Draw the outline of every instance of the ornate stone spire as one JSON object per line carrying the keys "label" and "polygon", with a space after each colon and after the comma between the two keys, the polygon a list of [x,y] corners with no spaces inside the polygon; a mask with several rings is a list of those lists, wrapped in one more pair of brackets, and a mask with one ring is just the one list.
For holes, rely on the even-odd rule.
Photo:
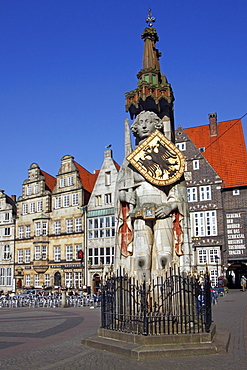
{"label": "ornate stone spire", "polygon": [[141,36],[144,41],[143,63],[142,68],[137,75],[138,79],[138,87],[134,90],[126,93],[126,111],[130,113],[131,119],[135,118],[137,114],[144,110],[147,111],[154,111],[161,119],[168,120],[169,118],[172,130],[174,126],[173,111],[173,106],[174,98],[171,86],[168,82],[165,75],[161,74],[159,59],[161,54],[156,47],[156,43],[159,39],[155,28],[152,27],[155,20],[151,13],[151,9],[148,9],[148,17],[145,19],[148,24]]}

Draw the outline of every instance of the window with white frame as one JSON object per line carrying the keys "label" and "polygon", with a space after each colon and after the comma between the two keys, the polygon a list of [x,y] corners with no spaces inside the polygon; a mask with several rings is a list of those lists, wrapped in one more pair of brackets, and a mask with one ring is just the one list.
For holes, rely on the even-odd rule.
{"label": "window with white frame", "polygon": [[205,212],[206,218],[206,235],[209,236],[213,236],[217,235],[217,226],[216,211],[207,211]]}
{"label": "window with white frame", "polygon": [[44,274],[44,284],[46,287],[50,286],[50,274]]}
{"label": "window with white frame", "polygon": [[192,237],[214,236],[218,235],[217,234],[217,218],[216,211],[200,211],[202,212],[197,212],[193,213],[193,211],[190,215],[191,219],[192,231]]}
{"label": "window with white frame", "polygon": [[67,194],[68,195],[64,195],[63,198],[63,206],[65,207],[69,207],[70,204],[69,199],[69,195]]}
{"label": "window with white frame", "polygon": [[25,263],[30,263],[30,249],[26,249],[25,252]]}
{"label": "window with white frame", "polygon": [[200,195],[200,201],[211,200],[211,186],[209,185],[205,186],[201,186],[199,187]]}
{"label": "window with white frame", "polygon": [[36,260],[40,260],[41,258],[41,247],[39,246],[35,246],[34,251],[34,259]]}
{"label": "window with white frame", "polygon": [[42,212],[43,210],[43,201],[41,200],[37,202],[37,212]]}
{"label": "window with white frame", "polygon": [[34,285],[35,287],[39,287],[40,285],[40,279],[39,274],[35,274],[34,277]]}
{"label": "window with white frame", "polygon": [[60,246],[55,246],[54,249],[54,260],[55,262],[59,262],[61,258],[61,250]]}
{"label": "window with white frame", "polygon": [[11,286],[12,284],[12,269],[9,267],[7,267],[6,270],[6,284],[7,286]]}
{"label": "window with white frame", "polygon": [[28,204],[24,203],[22,206],[22,214],[25,215],[28,213]]}
{"label": "window with white frame", "polygon": [[72,261],[73,259],[73,247],[72,245],[68,245],[67,247],[66,245],[66,261]]}
{"label": "window with white frame", "polygon": [[107,186],[111,185],[111,173],[112,172],[108,171],[106,172],[105,173],[105,185]]}
{"label": "window with white frame", "polygon": [[10,253],[10,246],[9,244],[5,244],[4,246],[3,253],[3,259],[6,260],[10,259],[11,258]]}
{"label": "window with white frame", "polygon": [[36,184],[34,186],[34,193],[37,194],[38,194],[39,190],[39,186],[40,185]]}
{"label": "window with white frame", "polygon": [[95,206],[101,206],[102,204],[102,196],[100,195],[96,195],[95,198]]}
{"label": "window with white frame", "polygon": [[31,278],[30,274],[26,274],[28,275],[25,275],[25,284],[26,286],[30,286],[31,284]]}
{"label": "window with white frame", "polygon": [[55,198],[55,207],[56,209],[61,208],[61,196],[59,196]]}
{"label": "window with white frame", "polygon": [[10,219],[10,213],[8,212],[6,213],[5,213],[4,217],[4,221],[9,221]]}
{"label": "window with white frame", "polygon": [[67,288],[72,288],[73,286],[73,279],[72,272],[66,272],[65,275],[65,284]]}
{"label": "window with white frame", "polygon": [[32,187],[33,186],[29,185],[27,187],[27,195],[31,195],[32,193]]}
{"label": "window with white frame", "polygon": [[74,259],[76,260],[80,260],[78,258],[78,251],[82,250],[82,244],[79,244],[75,245],[75,255]]}
{"label": "window with white frame", "polygon": [[68,233],[72,233],[73,231],[73,219],[67,219],[66,222],[66,232]]}
{"label": "window with white frame", "polygon": [[17,257],[18,255],[18,262],[19,264],[23,263],[23,250],[18,250]]}
{"label": "window with white frame", "polygon": [[215,263],[215,264],[219,263],[219,249],[210,249],[209,252],[209,262],[211,263]]}
{"label": "window with white frame", "polygon": [[105,195],[105,204],[111,204],[112,200],[112,194],[110,193],[106,194]]}
{"label": "window with white frame", "polygon": [[101,248],[95,247],[97,248],[89,248],[88,252],[89,256],[89,260],[91,265],[98,265],[102,264],[104,265],[113,264],[114,260],[114,247],[99,247]]}
{"label": "window with white frame", "polygon": [[77,232],[81,232],[82,230],[82,218],[76,218],[75,221],[75,231]]}
{"label": "window with white frame", "polygon": [[4,231],[4,235],[6,236],[10,236],[11,234],[11,228],[9,227],[5,227]]}
{"label": "window with white frame", "polygon": [[31,202],[30,205],[30,213],[35,213],[35,202]]}
{"label": "window with white frame", "polygon": [[73,176],[69,176],[68,179],[68,186],[72,186],[73,184]]}
{"label": "window with white frame", "polygon": [[199,160],[193,160],[193,170],[198,170],[199,168]]}
{"label": "window with white frame", "polygon": [[188,202],[196,202],[197,200],[197,187],[188,187],[187,190],[188,198]]}
{"label": "window with white frame", "polygon": [[197,256],[198,264],[207,264],[208,266],[213,265],[220,265],[220,259],[219,255],[220,253],[220,249],[218,248],[212,247],[214,248],[197,248]]}
{"label": "window with white frame", "polygon": [[41,234],[41,222],[36,222],[35,225],[35,236],[40,236]]}
{"label": "window with white frame", "polygon": [[207,262],[207,251],[204,249],[198,249],[198,264],[206,264]]}
{"label": "window with white frame", "polygon": [[59,220],[57,221],[55,221],[54,224],[54,232],[57,236],[58,235],[61,233],[61,221]]}
{"label": "window with white frame", "polygon": [[75,272],[74,275],[74,285],[76,289],[80,289],[82,286],[82,273],[80,272]]}
{"label": "window with white frame", "polygon": [[73,193],[72,196],[72,205],[75,206],[73,205],[78,205],[78,193]]}
{"label": "window with white frame", "polygon": [[42,257],[41,255],[42,260],[46,260],[47,258],[47,246],[46,245],[42,245]]}
{"label": "window with white frame", "polygon": [[60,188],[62,188],[66,186],[66,178],[61,178],[60,181]]}
{"label": "window with white frame", "polygon": [[5,268],[0,268],[0,285],[5,285]]}
{"label": "window with white frame", "polygon": [[27,225],[26,228],[26,238],[30,238],[31,234],[31,229],[30,225]]}
{"label": "window with white frame", "polygon": [[240,194],[240,190],[238,189],[234,189],[233,191],[233,195],[239,195]]}
{"label": "window with white frame", "polygon": [[182,142],[180,143],[176,143],[176,147],[181,151],[185,151],[186,149],[186,142]]}
{"label": "window with white frame", "polygon": [[218,278],[217,274],[217,270],[213,269],[215,270],[211,270],[210,273],[211,286],[213,287],[217,286],[217,276]]}
{"label": "window with white frame", "polygon": [[88,220],[88,235],[89,239],[96,238],[111,237],[115,236],[115,217],[113,216],[106,216],[108,217],[93,218]]}
{"label": "window with white frame", "polygon": [[18,235],[19,239],[23,239],[24,237],[24,226],[19,226],[18,229]]}
{"label": "window with white frame", "polygon": [[45,221],[43,221],[42,224],[42,235],[44,236],[48,234],[48,223]]}

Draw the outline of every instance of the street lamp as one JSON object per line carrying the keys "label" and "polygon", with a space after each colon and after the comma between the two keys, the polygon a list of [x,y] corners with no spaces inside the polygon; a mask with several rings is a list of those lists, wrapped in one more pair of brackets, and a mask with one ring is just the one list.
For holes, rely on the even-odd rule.
{"label": "street lamp", "polygon": [[219,284],[219,278],[218,267],[219,267],[218,263],[220,258],[216,255],[215,258],[217,273],[217,283],[216,285],[218,288]]}

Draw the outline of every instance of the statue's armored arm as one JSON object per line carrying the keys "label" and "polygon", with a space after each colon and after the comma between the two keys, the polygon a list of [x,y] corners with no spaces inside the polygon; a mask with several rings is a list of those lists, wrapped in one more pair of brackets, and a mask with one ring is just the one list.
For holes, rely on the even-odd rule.
{"label": "statue's armored arm", "polygon": [[178,207],[178,203],[175,201],[170,201],[172,202],[168,202],[157,208],[155,212],[155,216],[158,218],[164,218],[168,216],[174,212]]}

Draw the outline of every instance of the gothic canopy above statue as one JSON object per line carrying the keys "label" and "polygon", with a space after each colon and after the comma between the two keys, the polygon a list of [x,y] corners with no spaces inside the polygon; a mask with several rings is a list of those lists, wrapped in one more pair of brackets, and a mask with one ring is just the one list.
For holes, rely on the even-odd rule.
{"label": "gothic canopy above statue", "polygon": [[152,111],[158,115],[161,119],[165,116],[168,116],[172,122],[173,120],[173,104],[174,98],[172,89],[170,84],[168,83],[165,75],[161,74],[159,59],[161,54],[156,47],[156,43],[159,39],[155,28],[152,27],[155,20],[151,13],[151,9],[148,9],[149,12],[146,21],[148,24],[141,36],[144,40],[144,48],[142,64],[142,68],[137,75],[138,79],[138,87],[134,90],[126,93],[126,111],[130,113],[131,119],[135,118],[141,111]]}

